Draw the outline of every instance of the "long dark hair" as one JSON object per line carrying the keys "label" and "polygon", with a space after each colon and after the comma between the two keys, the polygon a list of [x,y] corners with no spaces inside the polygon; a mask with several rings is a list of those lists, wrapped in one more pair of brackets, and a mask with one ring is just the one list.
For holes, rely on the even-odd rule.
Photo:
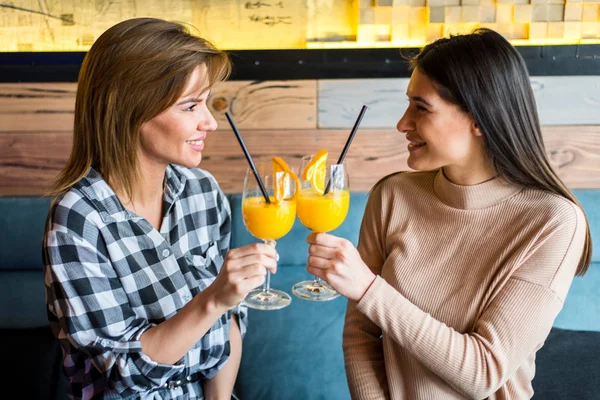
{"label": "long dark hair", "polygon": [[[452,36],[440,39],[427,45],[416,55],[410,59],[410,68],[417,69],[434,82],[438,94],[447,101],[457,105],[473,117],[482,133],[488,154],[498,175],[516,184],[540,189],[563,197],[578,205],[584,211],[578,201],[552,168],[546,154],[534,96],[525,62],[515,48],[501,35],[489,29],[480,28],[469,34]],[[585,245],[577,270],[577,275],[584,275],[591,261],[592,245],[588,223]]]}

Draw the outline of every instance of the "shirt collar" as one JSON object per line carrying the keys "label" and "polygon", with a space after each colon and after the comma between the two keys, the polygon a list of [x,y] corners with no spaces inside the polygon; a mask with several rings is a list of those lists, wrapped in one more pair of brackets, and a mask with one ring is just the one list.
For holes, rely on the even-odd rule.
{"label": "shirt collar", "polygon": [[[125,208],[120,201],[114,191],[94,168],[91,166],[82,179],[75,185],[82,193],[85,197],[95,204],[96,208],[105,222],[109,220],[121,220],[134,218],[136,216]],[[165,188],[164,199],[167,210],[173,204],[185,189],[186,179],[184,175],[180,174],[170,165],[168,165],[165,174]]]}
{"label": "shirt collar", "polygon": [[448,180],[441,168],[437,173],[434,180],[434,190],[437,196],[442,202],[451,207],[459,209],[480,209],[493,206],[507,199],[520,192],[523,188],[511,183],[500,177],[496,177],[481,183],[474,185],[458,185]]}

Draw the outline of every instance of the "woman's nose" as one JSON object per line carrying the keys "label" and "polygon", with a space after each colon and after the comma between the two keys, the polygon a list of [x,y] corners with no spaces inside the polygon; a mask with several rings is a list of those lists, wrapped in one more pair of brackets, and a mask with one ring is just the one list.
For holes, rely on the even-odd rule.
{"label": "woman's nose", "polygon": [[400,119],[397,123],[396,127],[399,132],[403,132],[404,133],[411,130],[413,126],[413,124],[410,120],[410,118],[408,114],[408,110],[406,110],[402,117]]}
{"label": "woman's nose", "polygon": [[205,131],[213,131],[217,129],[217,122],[210,111],[207,108],[206,111],[199,122],[198,126],[198,130]]}

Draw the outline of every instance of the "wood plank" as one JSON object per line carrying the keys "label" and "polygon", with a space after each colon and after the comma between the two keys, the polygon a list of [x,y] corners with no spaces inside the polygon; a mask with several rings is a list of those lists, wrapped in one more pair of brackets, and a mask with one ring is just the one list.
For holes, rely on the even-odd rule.
{"label": "wood plank", "polygon": [[549,77],[532,77],[531,81],[537,105],[541,125],[593,125],[600,124],[600,76],[551,76]]}
{"label": "wood plank", "polygon": [[354,79],[318,80],[318,127],[322,129],[351,129],[364,103],[369,107],[361,123],[361,128],[370,129],[391,129],[395,126],[407,107],[406,92],[409,78],[392,78],[376,79]]}
{"label": "wood plank", "polygon": [[[27,195],[39,195],[47,192],[52,178],[57,175],[68,156],[71,145],[71,135],[65,132],[34,134],[10,133],[0,134],[0,148],[8,149],[7,154],[0,159],[0,196]],[[407,154],[404,137],[395,131],[363,131],[355,137],[351,150],[347,156],[351,178],[352,190],[361,191],[368,190],[380,174],[385,174],[405,167]],[[248,148],[254,158],[277,155],[288,159],[291,168],[297,170],[300,166],[300,160],[303,155],[314,153],[321,148],[327,148],[334,158],[340,154],[347,137],[348,131],[313,130],[289,131],[269,131],[245,131],[244,139]],[[225,191],[229,193],[241,193],[247,163],[232,131],[218,131],[208,136],[201,166],[213,173]]]}
{"label": "wood plank", "polygon": [[[57,174],[68,157],[71,145],[71,134],[67,132],[29,133],[12,132],[0,134],[0,196],[25,195],[41,195],[50,188],[50,180]],[[546,147],[553,165],[567,185],[573,189],[600,189],[600,126],[544,127]],[[404,136],[394,130],[370,130],[360,129],[347,156],[351,178],[351,190],[356,191],[367,191],[381,177],[396,170],[408,169],[406,165],[407,152]],[[251,130],[244,132],[245,141],[253,157],[278,155],[287,158],[292,168],[299,168],[301,156],[315,152],[321,148],[327,148],[332,156],[336,157],[341,151],[348,135],[348,130],[312,130]],[[219,181],[224,191],[231,193],[240,193],[247,163],[231,130],[220,130],[209,135],[201,167],[211,171]]]}
{"label": "wood plank", "polygon": [[561,179],[572,189],[600,189],[600,126],[553,126],[543,127],[544,142],[546,146],[546,150],[553,167],[558,173]]}
{"label": "wood plank", "polygon": [[[221,129],[228,129],[229,125],[224,114],[229,109],[239,129],[308,129],[316,127],[316,80],[291,80],[262,82],[252,81],[230,81],[222,83],[213,90],[208,104]],[[72,130],[76,88],[76,83],[58,83],[38,84],[22,83],[18,84],[0,84],[0,132],[14,131],[31,132],[53,132],[67,130]]]}
{"label": "wood plank", "polygon": [[12,131],[35,132],[73,130],[73,112],[75,103],[76,83],[14,83],[4,84],[0,83],[0,131]]}
{"label": "wood plank", "polygon": [[[395,131],[373,131],[365,130],[357,134],[346,157],[349,168],[351,191],[367,191],[380,176],[405,167],[407,154],[404,137]],[[339,157],[348,135],[346,130],[306,130],[293,132],[285,131],[248,131],[245,136],[245,142],[253,157],[270,157],[276,155],[283,157],[294,171],[298,171],[303,156],[314,153],[322,148],[328,149],[331,157]],[[207,152],[201,166],[213,173],[225,191],[229,193],[241,193],[247,162],[232,133],[226,133],[213,142],[207,142]]]}
{"label": "wood plank", "polygon": [[229,110],[239,129],[311,129],[316,128],[317,120],[317,84],[315,80],[290,80],[288,81],[231,81],[225,82],[214,89],[209,100],[209,106],[218,123],[220,129],[230,129],[224,113]]}
{"label": "wood plank", "polygon": [[61,170],[69,156],[72,144],[72,132],[52,132],[50,133],[0,133],[0,147],[2,151],[0,159],[0,196],[7,196],[22,195],[26,196],[43,195],[51,188],[51,181]]}
{"label": "wood plank", "polygon": [[[369,105],[369,110],[365,115],[360,127],[376,129],[389,129],[395,126],[407,107],[406,94],[407,78],[392,79],[388,78],[379,79],[358,79],[318,80],[318,98],[319,102],[318,127],[328,129],[351,128],[362,105]],[[552,76],[548,77],[530,77],[535,96],[541,125],[596,125],[600,123],[600,76]]]}

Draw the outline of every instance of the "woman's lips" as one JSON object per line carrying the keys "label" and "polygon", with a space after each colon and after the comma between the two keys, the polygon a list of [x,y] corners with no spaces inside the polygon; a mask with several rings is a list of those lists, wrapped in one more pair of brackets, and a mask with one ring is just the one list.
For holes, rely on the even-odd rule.
{"label": "woman's lips", "polygon": [[424,142],[418,142],[410,141],[408,145],[408,150],[409,152],[413,152],[418,150],[425,146],[427,144]]}
{"label": "woman's lips", "polygon": [[202,151],[204,147],[204,139],[202,138],[203,139],[198,139],[186,141],[186,143],[190,145],[195,151]]}

